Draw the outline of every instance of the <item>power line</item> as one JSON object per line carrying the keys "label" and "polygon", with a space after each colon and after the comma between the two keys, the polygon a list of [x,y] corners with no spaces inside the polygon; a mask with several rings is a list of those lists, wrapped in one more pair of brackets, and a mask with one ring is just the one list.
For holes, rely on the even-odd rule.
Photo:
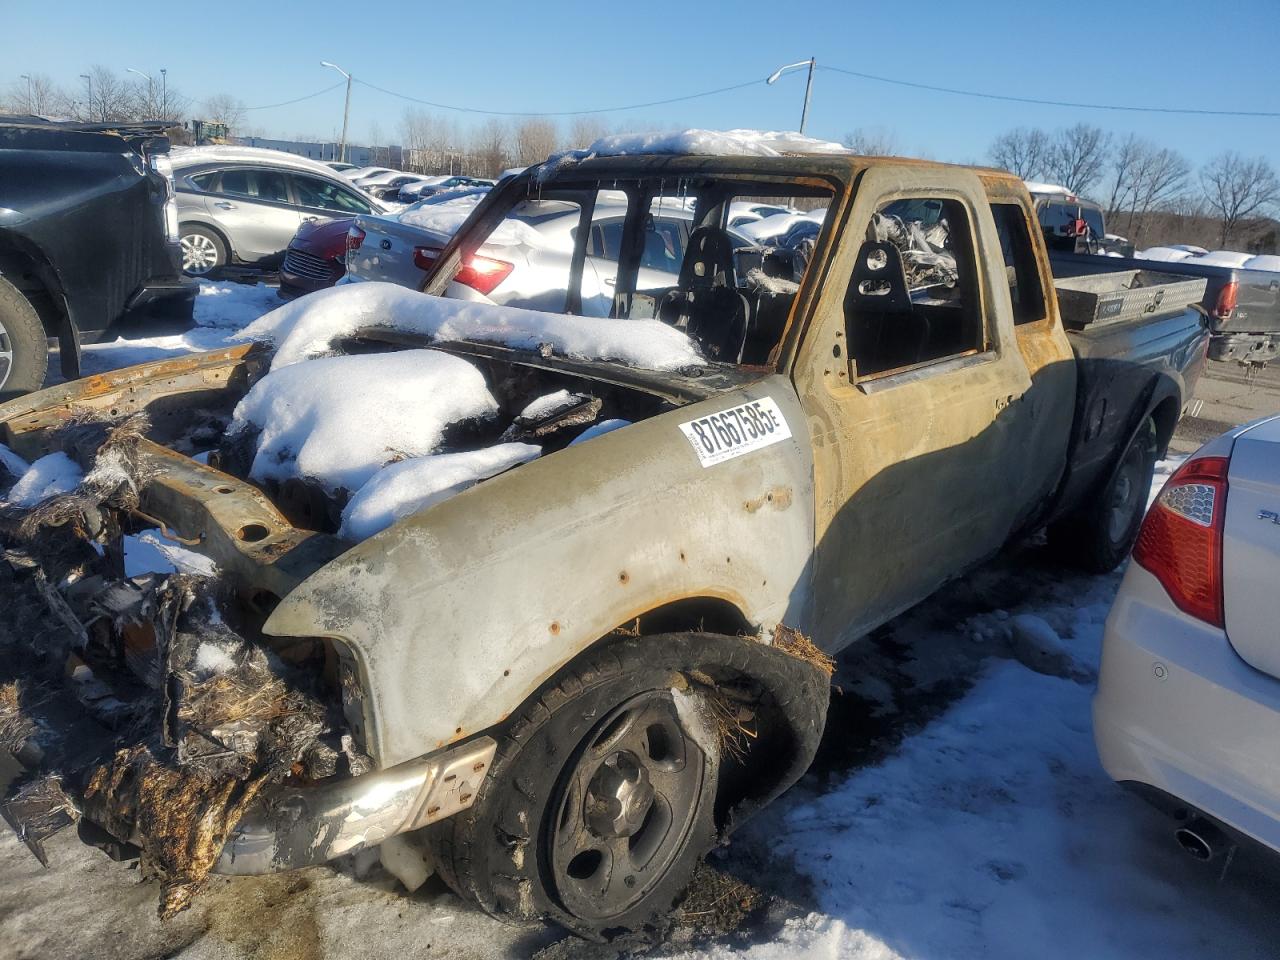
{"label": "power line", "polygon": [[[1035,105],[1097,110],[1182,115],[1276,119],[1280,118],[1280,112],[1208,109],[1081,102],[1019,96],[953,88],[882,76],[819,63],[817,69],[874,82],[964,97]],[[623,112],[685,102],[730,92],[765,83],[764,77],[730,85],[679,96],[633,104],[585,109],[550,111],[521,111],[497,110],[451,104],[420,98],[389,89],[359,78],[352,78],[354,82],[386,95],[432,108],[468,114],[514,117],[562,117]],[[345,80],[309,94],[278,103],[243,108],[247,111],[269,109],[291,105],[323,95],[342,86]]]}
{"label": "power line", "polygon": [[272,104],[248,107],[242,108],[247,111],[268,109],[290,105],[317,97],[345,85],[346,81],[342,80],[337,83],[310,94],[305,95],[294,99]]}
{"label": "power line", "polygon": [[418,98],[381,87],[356,77],[354,82],[393,97],[434,108],[464,113],[494,116],[537,117],[572,116],[621,112],[683,102],[729,92],[764,83],[764,77],[736,84],[686,95],[636,104],[588,109],[553,111],[507,111],[458,106]]}
{"label": "power line", "polygon": [[1092,103],[1054,100],[1006,95],[952,88],[874,75],[818,63],[818,69],[882,83],[968,97],[1039,105],[1085,109],[1189,115],[1264,118],[1280,118],[1280,112],[1202,109]]}

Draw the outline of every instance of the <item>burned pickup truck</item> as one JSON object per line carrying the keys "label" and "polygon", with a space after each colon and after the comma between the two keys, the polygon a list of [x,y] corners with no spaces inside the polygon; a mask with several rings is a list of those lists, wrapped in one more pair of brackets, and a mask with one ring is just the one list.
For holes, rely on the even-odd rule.
{"label": "burned pickup truck", "polygon": [[[303,867],[381,844],[385,862],[419,856],[464,898],[500,918],[548,918],[588,937],[661,928],[701,855],[805,772],[825,726],[830,655],[1025,533],[1045,526],[1065,557],[1098,571],[1118,564],[1133,540],[1156,458],[1167,444],[1205,355],[1201,318],[1171,295],[1129,310],[1159,279],[1116,276],[1122,305],[1063,323],[1031,202],[1021,182],[1004,173],[892,159],[790,153],[761,141],[750,155],[699,155],[698,141],[649,155],[623,143],[535,168],[496,187],[442,252],[421,293],[375,282],[314,293],[258,319],[228,348],[68,383],[0,406],[0,447],[13,483],[3,515],[5,622],[0,735],[33,772],[3,809],[30,846],[70,822],[160,879],[164,914],[186,907],[210,871],[245,874]],[[571,208],[582,218],[557,279],[496,306],[470,285],[528,237],[529,218]],[[830,209],[817,240],[803,250],[735,245],[724,227],[733,200],[771,197]],[[581,315],[594,205],[601,196],[628,206],[610,265],[608,317]],[[678,275],[646,287],[645,251],[665,244],[654,212],[669,203],[694,212]],[[172,564],[145,561],[139,543]]]}

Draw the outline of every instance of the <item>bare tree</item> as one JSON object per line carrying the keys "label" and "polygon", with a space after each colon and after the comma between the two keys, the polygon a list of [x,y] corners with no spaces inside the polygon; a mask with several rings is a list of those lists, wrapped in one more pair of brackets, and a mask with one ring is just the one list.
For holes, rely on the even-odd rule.
{"label": "bare tree", "polygon": [[228,133],[233,135],[242,127],[245,121],[246,110],[243,101],[231,95],[223,93],[210,96],[203,101],[201,107],[206,119],[215,121],[225,124],[228,129]]}
{"label": "bare tree", "polygon": [[510,163],[511,159],[508,146],[509,140],[506,125],[496,118],[491,118],[473,133],[470,146],[470,153],[477,165],[475,173],[482,176],[497,177]]}
{"label": "bare tree", "polygon": [[0,101],[0,106],[4,111],[18,114],[51,115],[58,113],[59,107],[65,104],[66,98],[57,88],[51,78],[46,75],[34,73],[15,81],[9,94]]}
{"label": "bare tree", "polygon": [[1221,244],[1225,247],[1229,238],[1241,221],[1266,211],[1280,201],[1280,181],[1270,163],[1263,157],[1248,159],[1233,151],[1228,151],[1216,157],[1202,168],[1200,177],[1209,207],[1221,218]]}
{"label": "bare tree", "polygon": [[556,151],[559,143],[558,132],[554,121],[544,118],[529,118],[518,122],[515,131],[515,155],[519,163],[525,165],[540,163]]}
{"label": "bare tree", "polygon": [[594,115],[575,116],[571,122],[569,134],[566,146],[573,148],[585,148],[609,133],[609,127],[601,117]]}
{"label": "bare tree", "polygon": [[1127,212],[1126,234],[1136,241],[1143,231],[1149,212],[1167,207],[1182,193],[1190,173],[1190,164],[1178,153],[1131,134],[1117,145],[1112,161],[1113,183],[1108,209],[1114,220],[1122,213]]}
{"label": "bare tree", "polygon": [[1105,170],[1110,152],[1111,136],[1101,128],[1080,122],[1069,128],[1057,131],[1052,139],[1045,163],[1045,173],[1055,182],[1078,194],[1086,193],[1090,187],[1098,181]]}
{"label": "bare tree", "polygon": [[881,128],[873,129],[857,128],[844,136],[842,143],[855,153],[865,156],[886,156],[894,154],[897,150],[894,137],[892,132]]}
{"label": "bare tree", "polygon": [[1046,166],[1050,145],[1049,136],[1039,128],[1016,128],[1001,135],[993,142],[989,152],[992,163],[1024,179],[1033,179],[1043,175]]}

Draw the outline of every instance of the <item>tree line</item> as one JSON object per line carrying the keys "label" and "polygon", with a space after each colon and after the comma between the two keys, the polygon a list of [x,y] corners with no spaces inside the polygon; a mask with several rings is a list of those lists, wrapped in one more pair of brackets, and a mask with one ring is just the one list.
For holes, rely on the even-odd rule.
{"label": "tree line", "polygon": [[86,122],[113,123],[136,121],[163,121],[177,127],[195,111],[204,119],[221,122],[238,131],[245,125],[246,111],[243,101],[226,94],[215,94],[196,101],[185,94],[161,74],[146,76],[127,72],[123,73],[95,64],[72,86],[61,85],[45,74],[31,73],[12,83],[7,92],[0,94],[0,113],[60,117]]}
{"label": "tree line", "polygon": [[1080,123],[1054,131],[1022,127],[1007,131],[994,140],[988,153],[992,163],[1028,180],[1051,182],[1102,204],[1109,213],[1110,228],[1134,241],[1173,242],[1180,238],[1150,235],[1178,229],[1178,221],[1214,220],[1217,246],[1226,247],[1280,209],[1280,179],[1266,157],[1247,158],[1232,149],[1222,152],[1197,169],[1177,151],[1131,133],[1121,137],[1090,124]]}

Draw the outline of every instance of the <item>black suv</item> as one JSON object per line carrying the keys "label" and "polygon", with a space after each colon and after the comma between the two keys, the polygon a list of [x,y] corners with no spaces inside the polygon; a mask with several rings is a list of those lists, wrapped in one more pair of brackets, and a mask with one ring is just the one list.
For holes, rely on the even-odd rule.
{"label": "black suv", "polygon": [[163,300],[177,300],[174,311],[189,314],[196,286],[181,275],[173,181],[168,166],[169,142],[160,123],[94,124],[51,121],[43,118],[0,116],[0,400],[40,388],[46,376],[49,337],[58,340],[62,371],[67,378],[79,377],[80,344],[98,339],[123,315]]}

